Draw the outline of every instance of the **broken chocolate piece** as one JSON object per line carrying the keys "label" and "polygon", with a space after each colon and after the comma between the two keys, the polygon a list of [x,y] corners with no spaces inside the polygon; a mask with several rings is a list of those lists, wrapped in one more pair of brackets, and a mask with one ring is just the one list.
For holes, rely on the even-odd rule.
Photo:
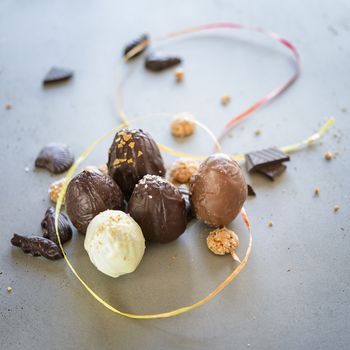
{"label": "broken chocolate piece", "polygon": [[256,196],[256,194],[252,186],[248,184],[247,185],[248,196]]}
{"label": "broken chocolate piece", "polygon": [[37,236],[32,236],[28,237],[19,235],[15,233],[11,241],[12,245],[19,247],[23,250],[24,253],[29,253],[35,256],[42,256],[46,258],[51,260],[55,260],[63,258],[63,254],[59,246],[54,242],[46,238]]}
{"label": "broken chocolate piece", "polygon": [[149,55],[148,55],[145,60],[145,68],[151,71],[158,72],[172,67],[177,65],[181,63],[181,59],[180,58],[175,56],[171,56],[161,53],[153,53]]}
{"label": "broken chocolate piece", "polygon": [[262,174],[269,178],[270,180],[274,181],[275,178],[279,176],[285,171],[287,167],[283,164],[273,164],[268,166],[267,166],[257,169],[257,172]]}
{"label": "broken chocolate piece", "polygon": [[281,163],[290,160],[290,158],[287,154],[275,147],[249,153],[245,155],[246,161],[246,167],[249,172],[255,171],[263,167]]}
{"label": "broken chocolate piece", "polygon": [[73,75],[73,70],[67,69],[62,68],[52,67],[46,75],[43,81],[43,84],[48,84],[63,81],[70,79]]}
{"label": "broken chocolate piece", "polygon": [[147,34],[143,34],[138,37],[128,42],[124,49],[123,55],[124,57],[128,55],[129,52],[139,45],[140,45],[140,49],[136,52],[131,55],[128,59],[131,59],[139,55],[147,48],[148,44],[149,38]]}

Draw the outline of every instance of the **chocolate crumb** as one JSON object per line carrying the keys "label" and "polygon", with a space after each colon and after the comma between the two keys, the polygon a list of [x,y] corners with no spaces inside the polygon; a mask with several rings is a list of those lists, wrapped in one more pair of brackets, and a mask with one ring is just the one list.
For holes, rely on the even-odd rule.
{"label": "chocolate crumb", "polygon": [[256,194],[252,186],[248,184],[247,185],[248,196],[256,196]]}

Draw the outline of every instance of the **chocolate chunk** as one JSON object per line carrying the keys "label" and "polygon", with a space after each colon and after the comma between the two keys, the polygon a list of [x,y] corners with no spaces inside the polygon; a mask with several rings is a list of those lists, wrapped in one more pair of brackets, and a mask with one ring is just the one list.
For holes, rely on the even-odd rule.
{"label": "chocolate chunk", "polygon": [[252,186],[248,184],[247,185],[248,196],[256,196],[256,194]]}
{"label": "chocolate chunk", "polygon": [[290,160],[289,156],[277,148],[275,147],[249,153],[245,155],[246,161],[246,167],[249,172],[255,171],[260,168],[267,166],[281,163]]}
{"label": "chocolate chunk", "polygon": [[140,226],[146,240],[161,243],[167,243],[176,239],[185,231],[187,223],[185,203],[180,193],[176,187],[166,180],[158,176],[152,175],[146,175],[139,181],[134,190],[129,202],[129,212],[132,217]]}
{"label": "chocolate chunk", "polygon": [[175,56],[171,56],[161,53],[153,53],[149,55],[148,55],[145,60],[145,68],[151,71],[158,72],[175,66],[181,63],[181,59],[180,58]]}
{"label": "chocolate chunk", "polygon": [[149,134],[139,129],[123,129],[117,133],[109,150],[109,157],[107,165],[109,174],[116,182],[124,193],[126,199],[129,199],[135,186],[142,177],[147,174],[163,176],[165,175],[165,169],[163,159],[156,143]]}
{"label": "chocolate chunk", "polygon": [[273,164],[271,165],[262,167],[257,169],[257,172],[262,174],[264,175],[273,181],[274,181],[275,178],[279,176],[285,171],[287,167],[283,164]]}
{"label": "chocolate chunk", "polygon": [[191,201],[197,217],[205,222],[208,226],[219,227],[224,226],[230,223],[239,213],[247,196],[247,186],[241,169],[238,163],[225,154],[215,154],[210,156],[201,164],[197,173],[190,179],[190,187]]}
{"label": "chocolate chunk", "polygon": [[132,50],[137,46],[140,45],[140,50],[138,51],[128,58],[129,59],[133,58],[139,55],[147,48],[148,44],[149,38],[147,34],[143,34],[138,37],[128,42],[124,49],[123,55],[124,57]]}
{"label": "chocolate chunk", "polygon": [[12,245],[19,247],[23,250],[24,253],[29,253],[35,256],[42,256],[46,258],[51,260],[55,260],[63,258],[63,254],[60,248],[57,244],[50,240],[46,238],[37,236],[32,236],[28,237],[19,235],[15,233],[11,241]]}
{"label": "chocolate chunk", "polygon": [[60,68],[54,67],[52,67],[46,75],[43,81],[43,84],[48,84],[63,81],[70,79],[73,75],[74,74],[73,70]]}
{"label": "chocolate chunk", "polygon": [[109,175],[102,173],[100,170],[91,168],[84,170],[75,176],[69,183],[66,194],[66,207],[67,213],[71,221],[81,234],[85,234],[90,221],[98,214],[108,209],[121,210],[124,206],[124,200],[122,192],[118,186]]}

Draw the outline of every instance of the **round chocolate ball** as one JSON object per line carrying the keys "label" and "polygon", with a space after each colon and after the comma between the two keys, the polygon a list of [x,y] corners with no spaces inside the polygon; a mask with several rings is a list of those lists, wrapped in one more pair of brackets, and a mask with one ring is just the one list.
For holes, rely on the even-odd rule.
{"label": "round chocolate ball", "polygon": [[109,150],[109,157],[107,165],[109,174],[117,183],[125,195],[126,199],[129,199],[135,186],[144,175],[149,174],[161,176],[165,176],[165,170],[164,163],[157,144],[149,134],[139,129],[135,129],[131,130],[127,129],[123,129],[117,133]]}
{"label": "round chocolate ball", "polygon": [[185,231],[187,222],[185,203],[180,193],[176,187],[166,180],[158,176],[152,175],[146,175],[139,181],[134,190],[130,199],[128,208],[130,214],[133,218],[140,226],[146,240],[154,242],[165,243],[175,240]]}
{"label": "round chocolate ball", "polygon": [[87,227],[92,219],[98,214],[108,209],[121,210],[124,206],[124,199],[122,191],[109,175],[103,173],[97,169],[90,168],[84,170],[75,176],[70,182],[68,186],[65,198],[66,200],[66,211],[71,221],[80,233],[85,234]]}
{"label": "round chocolate ball", "polygon": [[190,185],[190,196],[197,218],[203,220],[208,226],[219,227],[229,224],[239,213],[247,196],[247,186],[241,169],[238,163],[225,154],[215,154],[210,156],[200,165],[198,173],[191,178]]}

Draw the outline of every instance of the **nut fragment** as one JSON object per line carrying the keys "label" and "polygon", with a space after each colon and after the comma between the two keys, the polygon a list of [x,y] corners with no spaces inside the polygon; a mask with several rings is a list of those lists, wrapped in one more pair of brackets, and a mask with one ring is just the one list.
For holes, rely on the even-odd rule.
{"label": "nut fragment", "polygon": [[333,154],[329,151],[328,150],[325,154],[325,158],[328,162],[329,161],[333,158]]}
{"label": "nut fragment", "polygon": [[220,255],[231,254],[235,260],[240,260],[236,254],[236,250],[239,245],[239,239],[237,235],[233,231],[228,229],[225,227],[223,228],[219,228],[214,230],[210,232],[207,238],[207,245],[210,250],[215,254]]}
{"label": "nut fragment", "polygon": [[221,101],[222,105],[227,105],[229,102],[230,104],[231,98],[229,95],[225,95],[221,97]]}
{"label": "nut fragment", "polygon": [[271,227],[273,226],[273,222],[271,221],[272,220],[268,221],[268,226]]}
{"label": "nut fragment", "polygon": [[[53,203],[57,203],[58,198],[63,186],[64,182],[65,182],[65,178],[63,178],[56,181],[51,184],[48,191],[50,198]],[[63,204],[64,202],[64,197],[63,199]]]}
{"label": "nut fragment", "polygon": [[177,184],[177,183],[184,184],[188,183],[190,180],[193,174],[195,174],[198,170],[199,166],[197,162],[192,159],[188,158],[178,158],[173,164],[170,170],[169,179],[172,183]]}
{"label": "nut fragment", "polygon": [[10,103],[6,103],[5,105],[5,109],[8,110],[10,110],[12,108],[12,104]]}
{"label": "nut fragment", "polygon": [[171,131],[173,135],[173,136],[181,138],[189,136],[195,131],[195,122],[193,116],[188,113],[180,113],[176,115],[175,115],[172,121],[171,126]]}
{"label": "nut fragment", "polygon": [[314,191],[314,195],[317,196],[319,196],[320,192],[320,188],[318,187],[316,187]]}
{"label": "nut fragment", "polygon": [[175,70],[175,78],[177,82],[179,82],[183,81],[184,77],[184,73],[183,69],[179,69],[181,68]]}
{"label": "nut fragment", "polygon": [[7,287],[7,292],[10,293],[12,292],[12,287],[8,286],[10,287]]}
{"label": "nut fragment", "polygon": [[261,134],[261,130],[260,129],[256,129],[255,131],[255,135],[258,136]]}
{"label": "nut fragment", "polygon": [[333,210],[335,211],[333,212],[337,212],[340,208],[341,207],[337,204],[338,205],[335,205]]}

